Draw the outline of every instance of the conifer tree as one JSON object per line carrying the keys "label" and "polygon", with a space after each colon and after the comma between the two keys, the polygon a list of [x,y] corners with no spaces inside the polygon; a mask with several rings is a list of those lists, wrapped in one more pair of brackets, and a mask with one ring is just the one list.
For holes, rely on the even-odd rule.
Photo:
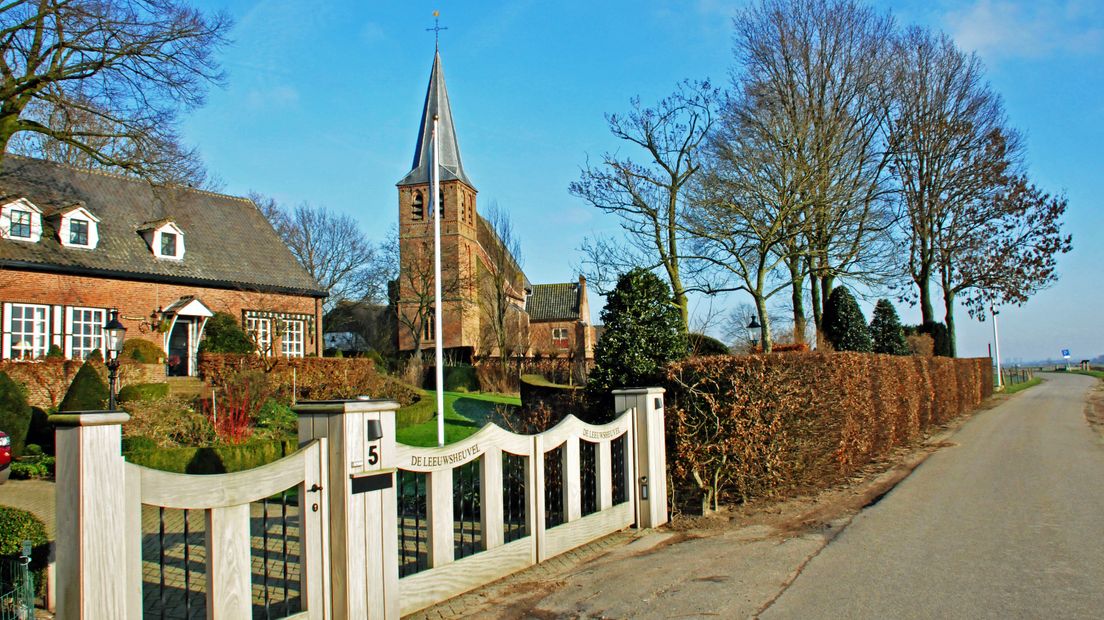
{"label": "conifer tree", "polygon": [[592,396],[604,399],[609,390],[626,387],[641,387],[658,381],[666,363],[686,356],[687,344],[679,307],[673,303],[669,286],[648,270],[637,268],[622,275],[608,298],[606,307],[600,315],[606,329],[595,348],[595,368],[590,372],[587,390]]}
{"label": "conifer tree", "polygon": [[23,388],[9,377],[6,373],[0,371],[0,429],[6,432],[10,438],[13,456],[21,456],[32,416],[32,411],[29,405]]}
{"label": "conifer tree", "polygon": [[836,351],[872,352],[873,348],[870,332],[860,308],[851,293],[844,286],[837,286],[830,294],[823,319],[823,329],[825,337]]}
{"label": "conifer tree", "polygon": [[893,355],[908,355],[910,351],[898,316],[892,303],[886,299],[880,299],[875,307],[869,329],[873,345],[873,352],[882,353]]}

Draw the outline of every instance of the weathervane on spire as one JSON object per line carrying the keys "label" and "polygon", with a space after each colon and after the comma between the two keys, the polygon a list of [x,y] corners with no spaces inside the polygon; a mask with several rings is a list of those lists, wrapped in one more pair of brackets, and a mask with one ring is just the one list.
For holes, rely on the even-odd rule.
{"label": "weathervane on spire", "polygon": [[439,32],[442,30],[447,30],[447,27],[441,27],[439,24],[439,11],[435,10],[433,14],[435,21],[435,26],[432,28],[426,28],[426,31],[435,31],[435,50],[439,48]]}

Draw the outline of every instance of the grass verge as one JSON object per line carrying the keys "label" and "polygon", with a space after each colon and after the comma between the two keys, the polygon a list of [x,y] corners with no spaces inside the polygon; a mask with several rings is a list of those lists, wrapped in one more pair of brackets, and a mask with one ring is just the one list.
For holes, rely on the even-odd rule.
{"label": "grass verge", "polygon": [[1003,393],[1008,394],[1014,394],[1020,391],[1022,391],[1035,386],[1043,382],[1043,378],[1036,377],[1029,380],[1029,381],[1012,385],[1006,385],[1004,389]]}
{"label": "grass verge", "polygon": [[[472,435],[484,426],[498,407],[520,406],[520,397],[490,393],[445,392],[445,443],[453,443]],[[415,446],[437,446],[437,424],[435,413],[430,413],[433,417],[425,422],[398,429],[396,438],[399,443]],[[421,411],[436,412],[435,392],[425,391],[423,397],[419,402],[400,409],[400,414],[404,411]]]}
{"label": "grass verge", "polygon": [[1104,380],[1104,371],[1090,370],[1078,370],[1074,371],[1069,371],[1076,374],[1080,374],[1094,377],[1101,380]]}

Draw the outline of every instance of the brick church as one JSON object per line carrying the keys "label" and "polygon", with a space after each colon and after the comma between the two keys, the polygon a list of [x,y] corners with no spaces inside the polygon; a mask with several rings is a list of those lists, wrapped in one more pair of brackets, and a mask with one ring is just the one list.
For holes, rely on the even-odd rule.
{"label": "brick church", "polygon": [[464,361],[486,357],[560,357],[580,360],[592,358],[596,331],[590,323],[586,279],[566,283],[532,284],[519,266],[493,220],[485,219],[477,209],[477,190],[464,168],[438,51],[433,62],[410,171],[397,183],[399,212],[400,272],[398,287],[399,350],[407,352],[434,348],[433,212],[430,196],[433,118],[438,118],[439,174],[441,221],[443,347],[449,359]]}

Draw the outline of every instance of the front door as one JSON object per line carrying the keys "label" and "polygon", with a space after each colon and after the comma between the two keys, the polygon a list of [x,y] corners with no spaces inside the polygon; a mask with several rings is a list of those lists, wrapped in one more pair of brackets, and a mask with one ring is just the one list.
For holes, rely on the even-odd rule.
{"label": "front door", "polygon": [[185,317],[178,317],[170,333],[168,351],[168,376],[187,376],[191,375],[192,326],[193,322],[191,318]]}

